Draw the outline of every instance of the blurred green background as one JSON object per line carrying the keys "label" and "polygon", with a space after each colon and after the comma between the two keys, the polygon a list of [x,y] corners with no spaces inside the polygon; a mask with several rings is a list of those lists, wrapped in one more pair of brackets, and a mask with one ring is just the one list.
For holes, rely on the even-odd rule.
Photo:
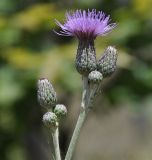
{"label": "blurred green background", "polygon": [[151,8],[152,4],[152,0],[55,0],[0,0],[0,160],[48,160],[51,154],[52,150],[51,144],[48,143],[48,135],[40,120],[44,112],[37,102],[37,92],[36,87],[38,78],[46,77],[51,81],[58,94],[58,102],[67,105],[68,111],[67,117],[61,123],[60,132],[61,152],[64,157],[78,114],[81,96],[81,77],[76,71],[74,67],[74,62],[77,46],[77,40],[74,38],[57,36],[52,30],[59,30],[53,19],[63,22],[65,11],[67,10],[95,8],[111,15],[112,22],[118,22],[118,27],[106,37],[101,37],[97,38],[96,43],[97,56],[100,57],[104,49],[109,45],[116,46],[119,52],[118,64],[118,68],[115,74],[110,78],[105,79],[103,83],[102,95],[98,97],[83,130],[73,159],[86,160],[152,160],[152,62],[152,12]]}

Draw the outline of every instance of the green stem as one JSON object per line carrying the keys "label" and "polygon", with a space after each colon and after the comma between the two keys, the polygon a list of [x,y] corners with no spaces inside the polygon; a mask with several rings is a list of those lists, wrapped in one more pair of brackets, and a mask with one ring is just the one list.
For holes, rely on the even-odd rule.
{"label": "green stem", "polygon": [[59,143],[59,131],[57,126],[52,132],[53,143],[55,152],[55,160],[61,160],[60,152]]}
{"label": "green stem", "polygon": [[90,107],[91,107],[94,99],[97,95],[99,92],[101,88],[101,83],[97,85],[94,85],[94,86],[91,90],[89,94],[88,101],[87,102],[87,106]]}
{"label": "green stem", "polygon": [[87,77],[83,77],[83,91],[82,96],[81,111],[79,115],[79,116],[76,126],[74,130],[73,135],[71,139],[69,147],[67,153],[65,157],[65,160],[71,160],[76,144],[78,138],[82,127],[86,118],[87,114],[89,110],[87,106],[85,105],[87,105],[87,101],[89,89],[88,84],[88,79]]}

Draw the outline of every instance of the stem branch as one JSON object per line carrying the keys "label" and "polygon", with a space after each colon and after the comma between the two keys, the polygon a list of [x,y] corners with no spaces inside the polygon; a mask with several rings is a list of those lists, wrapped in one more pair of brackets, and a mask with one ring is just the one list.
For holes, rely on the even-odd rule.
{"label": "stem branch", "polygon": [[87,77],[83,77],[83,90],[82,97],[81,108],[81,112],[80,112],[78,120],[76,126],[74,130],[73,135],[71,139],[69,147],[67,153],[65,157],[65,160],[71,160],[76,144],[78,138],[82,127],[86,118],[87,114],[89,110],[87,106],[85,105],[87,105],[88,97],[89,88],[88,85],[88,79]]}
{"label": "stem branch", "polygon": [[59,143],[59,131],[57,126],[52,132],[53,143],[55,152],[55,160],[61,160],[60,152]]}

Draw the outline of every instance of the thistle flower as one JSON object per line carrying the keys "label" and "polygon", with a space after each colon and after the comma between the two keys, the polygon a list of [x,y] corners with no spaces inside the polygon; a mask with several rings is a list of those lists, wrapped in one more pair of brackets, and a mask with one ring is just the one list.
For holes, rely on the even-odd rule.
{"label": "thistle flower", "polygon": [[78,38],[79,42],[76,59],[76,68],[79,73],[83,75],[88,75],[91,71],[96,70],[97,66],[96,59],[96,54],[94,46],[94,41],[97,36],[103,36],[110,32],[116,25],[117,24],[113,23],[109,24],[110,20],[110,16],[106,16],[102,11],[96,11],[94,8],[92,11],[78,10],[74,12],[67,12],[66,15],[66,19],[64,24],[62,24],[58,21],[56,20],[57,26],[61,27],[61,31],[57,33],[58,35],[69,36],[74,36]]}
{"label": "thistle flower", "polygon": [[91,10],[93,11],[77,10],[74,12],[67,12],[66,15],[66,20],[64,24],[59,23],[61,22],[56,21],[57,25],[63,30],[58,33],[57,34],[65,36],[73,36],[77,37],[80,41],[84,39],[86,40],[90,40],[94,39],[98,36],[103,36],[110,32],[116,25],[116,23],[113,23],[109,24],[110,20],[110,16],[106,16],[102,11],[96,11],[95,9]]}

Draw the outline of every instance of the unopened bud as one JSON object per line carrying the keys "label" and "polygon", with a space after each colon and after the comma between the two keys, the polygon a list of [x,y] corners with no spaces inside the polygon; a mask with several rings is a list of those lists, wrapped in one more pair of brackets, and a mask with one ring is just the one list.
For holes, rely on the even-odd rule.
{"label": "unopened bud", "polygon": [[50,80],[45,79],[42,79],[38,80],[38,90],[37,94],[38,98],[38,103],[39,101],[40,105],[48,109],[53,106],[55,106],[56,102],[57,102],[57,98],[56,93],[53,88],[53,87],[49,81]]}
{"label": "unopened bud", "polygon": [[88,78],[89,82],[95,84],[97,84],[101,82],[103,78],[102,74],[98,71],[93,71],[89,73]]}
{"label": "unopened bud", "polygon": [[104,54],[99,60],[97,66],[98,64],[98,70],[102,73],[104,77],[110,76],[116,69],[117,55],[117,51],[114,47],[110,46],[105,50]]}
{"label": "unopened bud", "polygon": [[49,128],[56,127],[57,127],[58,123],[57,122],[57,115],[56,117],[55,113],[51,112],[48,112],[44,114],[43,117],[43,122],[45,126]]}
{"label": "unopened bud", "polygon": [[60,118],[66,115],[67,114],[67,110],[65,105],[61,104],[57,104],[54,109],[54,113],[56,114],[58,118]]}
{"label": "unopened bud", "polygon": [[92,71],[96,69],[96,55],[94,46],[94,42],[92,41],[89,42],[81,41],[78,46],[76,60],[76,68],[79,73],[83,75],[87,75]]}

